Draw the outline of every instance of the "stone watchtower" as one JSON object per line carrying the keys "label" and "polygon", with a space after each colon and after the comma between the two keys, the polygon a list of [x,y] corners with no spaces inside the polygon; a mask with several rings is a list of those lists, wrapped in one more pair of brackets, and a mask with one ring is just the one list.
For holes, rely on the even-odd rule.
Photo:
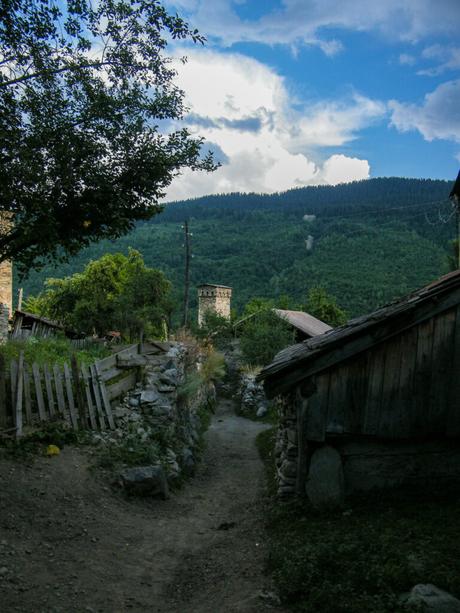
{"label": "stone watchtower", "polygon": [[228,286],[208,284],[204,284],[199,286],[198,287],[198,297],[199,301],[198,310],[198,323],[200,327],[203,324],[206,312],[210,311],[218,314],[226,318],[230,319],[230,308],[232,289]]}

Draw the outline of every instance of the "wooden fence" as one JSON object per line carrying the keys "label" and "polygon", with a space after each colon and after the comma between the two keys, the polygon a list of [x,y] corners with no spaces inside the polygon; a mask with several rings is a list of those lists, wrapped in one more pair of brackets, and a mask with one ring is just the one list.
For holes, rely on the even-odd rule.
{"label": "wooden fence", "polygon": [[112,406],[121,395],[134,388],[137,380],[138,370],[132,358],[140,354],[140,347],[136,344],[91,365],[78,365],[75,358],[62,366],[50,365],[26,364],[22,351],[18,360],[11,361],[8,367],[0,355],[0,431],[15,433],[17,437],[21,437],[25,426],[35,426],[41,422],[64,420],[74,429],[87,428],[95,430],[114,429],[116,425],[112,412]]}

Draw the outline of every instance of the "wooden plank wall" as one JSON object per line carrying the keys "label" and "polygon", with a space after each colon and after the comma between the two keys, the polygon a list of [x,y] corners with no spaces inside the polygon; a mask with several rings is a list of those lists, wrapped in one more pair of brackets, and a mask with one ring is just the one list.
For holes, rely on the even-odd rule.
{"label": "wooden plank wall", "polygon": [[16,431],[16,436],[21,436],[25,426],[36,426],[40,423],[64,419],[73,429],[87,428],[101,430],[108,428],[113,430],[116,426],[112,413],[112,407],[123,394],[135,387],[137,380],[137,368],[117,368],[117,356],[125,358],[137,355],[139,351],[139,345],[131,345],[120,352],[97,362],[89,367],[83,365],[79,366],[74,359],[72,364],[50,365],[26,364],[22,352],[18,361],[14,360],[7,364],[0,354],[0,432]]}
{"label": "wooden plank wall", "polygon": [[326,435],[355,434],[388,438],[427,438],[435,436],[460,436],[460,306],[453,308],[327,370],[316,376],[316,393],[308,399],[309,410],[306,420],[307,439],[315,441],[323,441]]}

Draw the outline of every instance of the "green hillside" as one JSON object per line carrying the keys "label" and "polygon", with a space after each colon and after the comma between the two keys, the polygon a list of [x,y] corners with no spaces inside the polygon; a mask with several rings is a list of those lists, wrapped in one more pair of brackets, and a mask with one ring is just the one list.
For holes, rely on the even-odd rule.
{"label": "green hillside", "polygon": [[[203,282],[220,283],[234,287],[233,306],[239,310],[253,296],[276,297],[287,294],[297,301],[304,302],[309,287],[323,285],[352,316],[369,311],[428,282],[446,271],[449,242],[455,235],[455,221],[447,197],[451,183],[440,181],[389,178],[370,180],[338,186],[309,187],[272,195],[236,194],[206,197],[167,205],[164,212],[151,221],[138,226],[131,234],[114,242],[104,241],[88,248],[67,264],[33,273],[23,283],[26,295],[40,292],[45,278],[65,276],[81,269],[91,259],[96,259],[104,253],[118,251],[126,253],[130,246],[143,253],[146,264],[163,270],[173,283],[178,303],[182,292],[184,257],[182,221],[188,218],[193,235],[192,286]],[[307,236],[313,236],[313,248],[307,251]],[[304,220],[304,215],[316,216],[315,220]]]}

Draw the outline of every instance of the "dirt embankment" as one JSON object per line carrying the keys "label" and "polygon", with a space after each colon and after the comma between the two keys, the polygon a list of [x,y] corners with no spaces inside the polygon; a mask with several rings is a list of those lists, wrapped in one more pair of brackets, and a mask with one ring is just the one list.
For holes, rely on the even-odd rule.
{"label": "dirt embankment", "polygon": [[260,596],[269,587],[263,573],[265,551],[262,502],[263,470],[254,442],[256,436],[265,426],[234,415],[230,401],[221,401],[207,435],[207,447],[203,461],[195,477],[167,501],[126,500],[88,470],[92,458],[85,451],[68,447],[58,457],[38,459],[30,465],[0,459],[0,607],[3,612],[51,613],[144,611],[162,613],[223,613],[275,611],[273,604]]}

